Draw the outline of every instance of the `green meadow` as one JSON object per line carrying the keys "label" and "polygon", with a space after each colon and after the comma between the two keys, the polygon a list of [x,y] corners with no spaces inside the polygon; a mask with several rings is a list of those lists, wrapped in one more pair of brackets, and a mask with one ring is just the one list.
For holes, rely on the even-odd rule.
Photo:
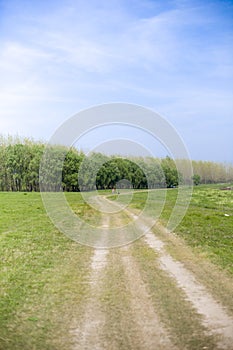
{"label": "green meadow", "polygon": [[[175,230],[176,235],[184,239],[187,244],[195,250],[203,253],[209,259],[220,267],[225,269],[233,273],[233,190],[222,190],[222,188],[231,185],[214,185],[202,185],[194,187],[190,204],[182,221]],[[164,227],[167,223],[177,200],[178,189],[167,189],[163,190],[155,190],[148,205],[152,213],[154,207],[161,206],[161,214],[159,220]],[[133,194],[129,207],[140,212],[144,208],[148,198],[147,191],[141,191]],[[123,203],[127,202],[127,195],[109,196],[109,198]],[[182,206],[182,202],[178,205]]]}
{"label": "green meadow", "polygon": [[[88,280],[90,263],[90,259],[93,253],[93,248],[82,246],[66,237],[55,228],[48,217],[45,210],[39,193],[7,192],[0,192],[0,232],[1,268],[0,281],[1,285],[0,298],[0,349],[5,350],[30,349],[62,349],[70,347],[68,333],[84,308],[89,288]],[[190,247],[194,251],[213,262],[228,273],[233,275],[233,231],[233,191],[222,191],[220,185],[202,185],[195,187],[190,205],[184,218],[175,231],[176,235],[181,237]],[[86,204],[79,193],[67,193],[66,197],[75,213],[88,219],[97,214],[92,208]],[[169,189],[166,194],[166,198],[160,221],[165,226],[177,198],[177,189]],[[134,193],[128,208],[138,211],[143,208],[148,194],[144,191]],[[127,200],[127,195],[111,195],[110,190],[101,193],[120,202]],[[157,195],[151,199],[150,208],[161,202],[163,196],[161,191],[161,198]]]}

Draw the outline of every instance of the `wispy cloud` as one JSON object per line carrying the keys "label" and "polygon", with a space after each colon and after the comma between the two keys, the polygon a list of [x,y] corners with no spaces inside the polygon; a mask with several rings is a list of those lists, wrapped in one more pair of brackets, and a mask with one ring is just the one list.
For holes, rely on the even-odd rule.
{"label": "wispy cloud", "polygon": [[232,109],[233,75],[233,30],[230,15],[233,11],[229,1],[212,1],[202,2],[197,0],[189,1],[126,1],[98,2],[94,0],[87,3],[61,0],[47,3],[39,2],[33,5],[25,1],[19,6],[17,2],[10,0],[3,11],[2,31],[0,35],[1,50],[0,55],[0,118],[9,120],[0,124],[5,133],[11,121],[12,131],[21,129],[21,123],[27,124],[30,119],[41,125],[36,132],[32,129],[32,134],[36,137],[43,132],[45,118],[49,121],[49,126],[43,133],[46,138],[60,122],[72,113],[96,103],[112,101],[127,101],[145,105],[165,114],[182,129],[183,120],[192,125],[198,117],[207,120],[217,120],[219,115],[229,121]]}

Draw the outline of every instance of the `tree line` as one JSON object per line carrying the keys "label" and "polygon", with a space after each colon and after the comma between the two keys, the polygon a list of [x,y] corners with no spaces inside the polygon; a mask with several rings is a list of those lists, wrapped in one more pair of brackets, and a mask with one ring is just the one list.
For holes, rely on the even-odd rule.
{"label": "tree line", "polygon": [[[40,174],[40,165],[46,146],[44,142],[35,142],[29,139],[11,138],[0,137],[0,191],[40,191],[40,186],[39,179],[46,190],[55,191],[63,189],[65,191],[87,191],[97,189],[110,189],[118,187],[130,186],[135,189],[169,187],[175,187],[183,183],[221,183],[233,181],[233,166],[228,164],[222,164],[213,162],[193,161],[194,176],[192,180],[185,173],[186,160],[180,160],[180,169],[184,168],[184,171],[178,172],[174,160],[169,157],[162,159],[150,157],[129,157],[125,158],[114,156],[109,156],[99,153],[92,153],[87,157],[83,152],[73,148],[66,148],[61,146],[51,147],[48,160],[44,160],[43,170]],[[128,181],[120,181],[123,179]]]}

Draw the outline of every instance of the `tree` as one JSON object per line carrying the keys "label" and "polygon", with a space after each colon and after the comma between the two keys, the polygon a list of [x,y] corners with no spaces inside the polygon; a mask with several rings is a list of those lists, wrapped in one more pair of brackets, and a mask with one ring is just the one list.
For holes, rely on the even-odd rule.
{"label": "tree", "polygon": [[66,191],[70,191],[74,192],[80,190],[78,180],[78,173],[80,165],[85,155],[81,152],[80,154],[76,149],[72,148],[67,152],[64,162],[63,167],[62,177],[63,189]]}
{"label": "tree", "polygon": [[164,174],[166,183],[166,187],[169,188],[175,187],[179,185],[180,180],[181,180],[175,164],[174,160],[167,156],[166,158],[162,160],[161,164]]}
{"label": "tree", "polygon": [[[169,156],[161,160],[151,157],[135,157],[123,158],[115,156],[109,156],[99,153],[93,153],[88,156],[86,156],[75,148],[70,148],[63,146],[52,146],[48,149],[45,144],[28,139],[21,139],[18,137],[4,137],[0,135],[0,191],[39,191],[39,178],[42,190],[49,191],[58,191],[62,190],[69,191],[85,191],[97,189],[109,189],[116,186],[119,181],[124,179],[128,180],[133,188],[141,188],[176,187],[182,182],[190,184],[192,180],[195,185],[202,183],[221,183],[233,181],[233,168],[232,164],[225,164],[203,161],[192,161],[194,177],[184,171],[187,167],[187,160],[183,159],[174,161]],[[180,171],[182,172],[182,176],[178,171],[176,165],[178,161]],[[39,173],[40,165],[43,164],[43,172]],[[44,156],[45,147],[48,151]],[[124,183],[120,186],[126,186]]]}
{"label": "tree", "polygon": [[196,185],[196,186],[200,184],[201,180],[201,179],[200,175],[196,174],[194,174],[192,178],[193,180],[194,185]]}

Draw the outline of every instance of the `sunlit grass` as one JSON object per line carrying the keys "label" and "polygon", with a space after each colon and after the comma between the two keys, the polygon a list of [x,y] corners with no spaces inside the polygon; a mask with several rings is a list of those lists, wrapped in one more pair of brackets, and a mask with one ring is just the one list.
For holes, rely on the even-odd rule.
{"label": "sunlit grass", "polygon": [[75,243],[56,230],[46,214],[39,193],[0,193],[0,209],[1,213],[0,234],[0,244],[1,268],[0,281],[1,285],[0,298],[0,327],[1,331],[0,342],[0,349],[8,350],[55,349],[69,349],[70,344],[64,342],[72,320],[79,314],[84,300],[88,291],[86,280],[88,273],[88,266],[91,250]]}
{"label": "sunlit grass", "polygon": [[[39,193],[0,193],[0,240],[1,268],[0,281],[1,285],[0,298],[0,349],[7,350],[36,349],[41,350],[56,349],[60,350],[72,348],[67,342],[67,334],[73,321],[82,314],[82,309],[88,294],[88,285],[87,281],[92,250],[76,243],[69,239],[57,230],[50,221],[43,206]],[[191,203],[185,216],[182,221],[176,229],[176,234],[180,235],[193,249],[203,252],[204,256],[233,274],[233,232],[233,191],[222,191],[219,186],[195,186]],[[166,200],[164,201],[164,190],[152,191],[148,200],[148,191],[134,192],[132,197],[124,193],[114,195],[116,200],[124,204],[129,204],[129,209],[138,211],[142,210],[147,200],[152,212],[154,207],[164,206],[159,220],[165,225],[175,204],[177,196],[177,189],[166,190]],[[88,222],[98,222],[100,215],[90,204],[86,204],[80,193],[67,193],[66,197],[74,212]],[[112,196],[111,191],[99,191],[99,195],[106,195],[109,200]]]}
{"label": "sunlit grass", "polygon": [[[233,226],[233,191],[221,190],[222,185],[201,185],[193,188],[193,193],[191,201],[187,211],[182,221],[175,230],[176,234],[181,235],[190,246],[205,252],[210,259],[217,264],[233,273],[233,234],[232,230]],[[166,226],[177,199],[178,189],[171,189],[167,190],[154,190],[152,196],[150,196],[149,205],[153,214],[153,207],[163,206],[161,214],[159,219],[162,224]],[[143,210],[147,200],[147,192],[143,191],[135,192],[129,205],[131,209]],[[166,191],[166,198],[164,195],[163,191]]]}

